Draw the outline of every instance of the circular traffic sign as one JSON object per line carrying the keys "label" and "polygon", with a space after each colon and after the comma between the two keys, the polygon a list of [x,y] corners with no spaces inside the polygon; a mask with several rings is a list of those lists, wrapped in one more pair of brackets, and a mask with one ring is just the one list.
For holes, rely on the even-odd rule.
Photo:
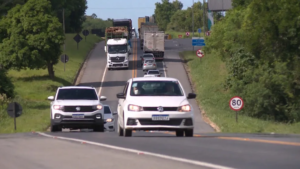
{"label": "circular traffic sign", "polygon": [[13,118],[16,117],[16,118],[20,116],[22,113],[22,107],[19,103],[15,102],[11,102],[13,103],[9,103],[7,107],[7,112],[9,116]]}
{"label": "circular traffic sign", "polygon": [[64,54],[62,55],[61,56],[61,62],[66,63],[69,61],[69,57],[65,54]]}
{"label": "circular traffic sign", "polygon": [[196,55],[200,58],[204,57],[204,54],[200,48],[198,51],[197,49]]}
{"label": "circular traffic sign", "polygon": [[244,102],[241,97],[235,96],[236,97],[232,97],[230,100],[229,104],[231,109],[235,111],[238,111],[242,109],[244,105]]}
{"label": "circular traffic sign", "polygon": [[191,34],[188,32],[186,32],[186,36],[189,36]]}

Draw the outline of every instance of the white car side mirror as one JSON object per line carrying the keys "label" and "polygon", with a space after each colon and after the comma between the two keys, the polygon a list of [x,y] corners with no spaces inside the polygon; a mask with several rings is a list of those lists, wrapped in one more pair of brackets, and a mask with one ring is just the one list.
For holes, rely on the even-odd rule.
{"label": "white car side mirror", "polygon": [[55,100],[54,99],[54,96],[49,96],[47,99],[51,101]]}
{"label": "white car side mirror", "polygon": [[106,46],[104,46],[104,51],[107,52]]}
{"label": "white car side mirror", "polygon": [[104,101],[107,100],[106,96],[101,96],[100,99],[100,101]]}

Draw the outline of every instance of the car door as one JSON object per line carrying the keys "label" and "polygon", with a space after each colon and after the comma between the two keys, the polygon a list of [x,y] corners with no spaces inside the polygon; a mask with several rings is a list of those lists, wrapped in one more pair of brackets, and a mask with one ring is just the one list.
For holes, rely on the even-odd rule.
{"label": "car door", "polygon": [[[120,123],[123,127],[123,120],[124,122],[123,117],[124,105],[125,99],[119,99],[118,104],[118,111],[117,109],[118,115],[118,119],[119,125]],[[128,87],[129,85],[129,80],[124,87],[123,92],[123,93],[126,97]]]}

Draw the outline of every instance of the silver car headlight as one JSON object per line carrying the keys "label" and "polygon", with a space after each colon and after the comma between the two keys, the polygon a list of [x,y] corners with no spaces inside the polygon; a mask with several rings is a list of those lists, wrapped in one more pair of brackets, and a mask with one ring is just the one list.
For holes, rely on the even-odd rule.
{"label": "silver car headlight", "polygon": [[110,118],[105,120],[107,121],[105,122],[112,122],[114,120]]}
{"label": "silver car headlight", "polygon": [[129,106],[128,104],[128,111],[134,111],[138,112],[139,111],[143,111],[143,108],[140,106],[130,104]]}
{"label": "silver car headlight", "polygon": [[185,105],[178,107],[178,111],[181,112],[190,112],[191,111],[191,107],[188,103],[187,105]]}

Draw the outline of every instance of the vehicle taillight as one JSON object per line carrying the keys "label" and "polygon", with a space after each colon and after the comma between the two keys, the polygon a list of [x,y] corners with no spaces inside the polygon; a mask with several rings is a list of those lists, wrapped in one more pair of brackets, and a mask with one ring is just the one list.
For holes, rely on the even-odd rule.
{"label": "vehicle taillight", "polygon": [[153,66],[156,66],[156,64],[153,64]]}
{"label": "vehicle taillight", "polygon": [[145,67],[147,64],[144,64]]}

